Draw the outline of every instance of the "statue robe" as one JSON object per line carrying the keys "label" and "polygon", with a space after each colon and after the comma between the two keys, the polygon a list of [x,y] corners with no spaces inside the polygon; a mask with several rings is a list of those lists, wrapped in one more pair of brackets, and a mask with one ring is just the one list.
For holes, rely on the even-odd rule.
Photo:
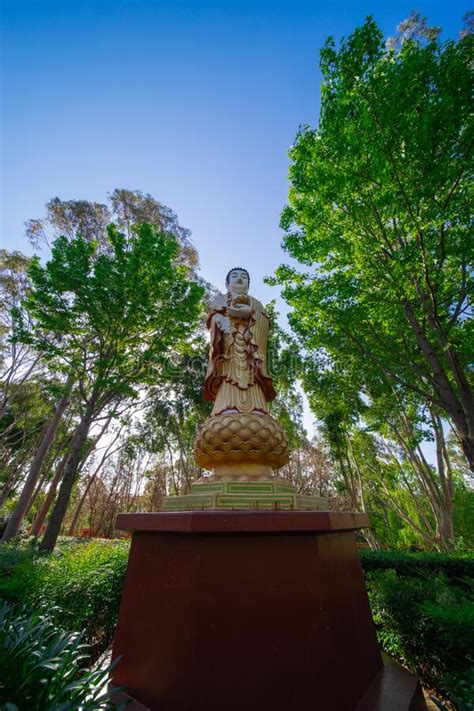
{"label": "statue robe", "polygon": [[270,323],[261,303],[256,299],[249,296],[251,311],[250,318],[246,319],[229,318],[231,328],[229,333],[223,332],[216,321],[216,313],[226,315],[226,307],[231,297],[227,295],[216,300],[206,323],[211,332],[211,348],[208,368],[205,380],[204,398],[215,403],[211,414],[215,415],[227,410],[236,410],[240,412],[268,412],[267,403],[275,398],[276,394],[266,368],[268,332]]}

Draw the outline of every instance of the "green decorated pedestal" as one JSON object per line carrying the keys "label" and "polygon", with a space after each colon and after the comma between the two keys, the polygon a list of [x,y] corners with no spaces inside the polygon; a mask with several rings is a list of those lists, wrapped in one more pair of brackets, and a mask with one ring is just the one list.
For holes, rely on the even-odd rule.
{"label": "green decorated pedestal", "polygon": [[191,494],[182,496],[169,496],[163,500],[162,511],[172,511],[217,509],[293,510],[327,510],[327,498],[315,496],[300,495],[294,486],[285,480],[274,479],[269,481],[208,481],[202,480],[191,485]]}

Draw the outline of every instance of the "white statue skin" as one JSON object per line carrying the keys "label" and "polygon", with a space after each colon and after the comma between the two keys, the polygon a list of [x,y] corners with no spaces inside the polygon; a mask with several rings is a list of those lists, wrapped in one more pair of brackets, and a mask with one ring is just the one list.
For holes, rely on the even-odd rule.
{"label": "white statue skin", "polygon": [[244,319],[248,319],[251,314],[251,307],[247,304],[239,304],[233,303],[239,296],[248,294],[249,286],[249,281],[247,273],[243,270],[235,269],[230,272],[228,276],[228,280],[226,284],[227,291],[232,297],[232,303],[227,307],[225,315],[221,314],[216,315],[216,323],[221,330],[226,333],[230,333],[231,325],[229,317]]}

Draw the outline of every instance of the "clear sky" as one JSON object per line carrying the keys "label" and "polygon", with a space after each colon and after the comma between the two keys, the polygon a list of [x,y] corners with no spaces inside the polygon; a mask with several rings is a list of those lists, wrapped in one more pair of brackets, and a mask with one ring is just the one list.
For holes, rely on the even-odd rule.
{"label": "clear sky", "polygon": [[[2,0],[2,80],[1,246],[32,252],[23,234],[23,221],[43,214],[44,205],[51,197],[104,201],[107,193],[117,187],[143,190],[175,210],[182,224],[191,229],[200,257],[203,276],[220,288],[227,269],[240,264],[251,271],[253,294],[265,302],[278,296],[277,290],[264,285],[262,279],[285,259],[280,247],[279,215],[287,197],[288,150],[301,123],[316,125],[319,111],[319,51],[329,34],[337,38],[352,31],[370,13],[388,36],[411,11],[415,0],[385,2],[361,0],[167,0]],[[443,26],[445,37],[457,35],[468,1],[421,0],[416,7],[434,24]]]}

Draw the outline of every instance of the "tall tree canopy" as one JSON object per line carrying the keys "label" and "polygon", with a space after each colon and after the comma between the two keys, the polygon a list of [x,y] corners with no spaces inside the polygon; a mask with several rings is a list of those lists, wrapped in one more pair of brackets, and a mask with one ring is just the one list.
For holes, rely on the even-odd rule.
{"label": "tall tree canopy", "polygon": [[[170,360],[177,352],[186,348],[198,317],[203,289],[189,278],[189,267],[177,263],[180,252],[179,240],[171,233],[159,232],[148,222],[131,228],[128,237],[113,225],[108,228],[108,249],[100,249],[98,241],[86,239],[80,235],[70,238],[61,236],[54,241],[50,260],[43,267],[37,257],[32,258],[29,270],[31,288],[24,302],[24,309],[28,316],[28,328],[22,328],[22,313],[18,312],[20,323],[17,338],[31,345],[51,371],[61,373],[66,380],[60,400],[67,400],[69,390],[74,389],[79,396],[80,418],[70,444],[69,456],[55,508],[49,522],[42,545],[49,550],[53,548],[66,510],[82,451],[92,424],[103,412],[138,394],[140,387],[166,380],[173,371]],[[4,537],[8,538],[14,527],[15,513],[7,527]]]}
{"label": "tall tree canopy", "polygon": [[180,225],[176,213],[149,194],[145,194],[138,190],[115,188],[108,196],[107,204],[92,202],[80,199],[63,200],[58,197],[52,198],[46,205],[45,215],[41,218],[28,219],[25,224],[26,235],[34,247],[40,247],[45,244],[49,245],[57,236],[65,236],[70,239],[79,234],[87,241],[98,241],[102,248],[108,249],[107,226],[112,222],[122,231],[129,235],[133,224],[147,222],[153,225],[157,231],[172,233],[180,245],[179,260],[195,270],[198,266],[198,255],[190,239],[191,232]]}
{"label": "tall tree canopy", "polygon": [[302,339],[311,366],[331,379],[341,373],[355,378],[359,392],[408,391],[452,422],[470,466],[474,469],[474,410],[472,364],[474,349],[472,310],[474,243],[470,229],[473,128],[471,113],[473,37],[466,29],[457,40],[441,41],[438,32],[416,15],[404,24],[395,40],[387,45],[379,28],[370,17],[337,47],[331,37],[320,54],[323,78],[321,112],[318,128],[301,127],[291,152],[289,204],[282,214],[282,226],[287,232],[283,245],[290,255],[308,268],[304,271],[282,265],[277,271],[276,281],[284,286],[284,296],[292,307],[291,324]]}

